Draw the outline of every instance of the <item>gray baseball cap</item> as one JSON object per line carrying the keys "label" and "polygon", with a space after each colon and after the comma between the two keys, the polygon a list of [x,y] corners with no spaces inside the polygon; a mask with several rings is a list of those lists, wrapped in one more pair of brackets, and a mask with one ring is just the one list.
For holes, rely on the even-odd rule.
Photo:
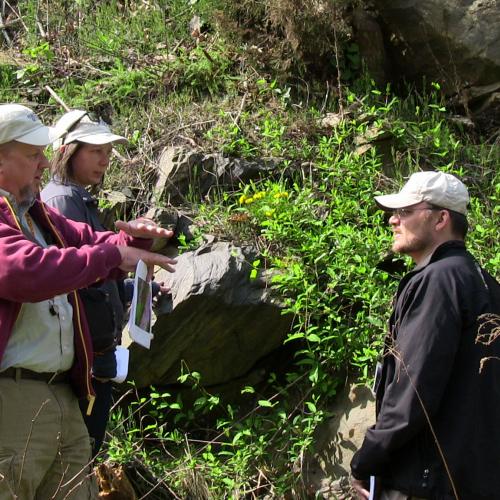
{"label": "gray baseball cap", "polygon": [[92,121],[87,112],[80,110],[73,110],[64,114],[55,124],[55,128],[60,134],[61,138],[54,143],[54,149],[58,149],[62,145],[72,143],[76,141],[90,144],[99,145],[118,142],[119,143],[128,143],[125,137],[112,133],[108,125],[103,121]]}
{"label": "gray baseball cap", "polygon": [[424,201],[439,207],[445,208],[462,214],[467,216],[467,207],[469,200],[469,195],[466,186],[456,177],[450,174],[437,171],[427,171],[412,174],[399,193],[380,196],[376,196],[375,200],[379,206],[385,209],[395,209],[408,207]]}
{"label": "gray baseball cap", "polygon": [[51,143],[58,137],[57,132],[54,128],[45,126],[34,112],[29,108],[19,104],[4,104],[0,106],[0,144],[4,144],[11,141],[15,141],[36,146],[45,146]]}

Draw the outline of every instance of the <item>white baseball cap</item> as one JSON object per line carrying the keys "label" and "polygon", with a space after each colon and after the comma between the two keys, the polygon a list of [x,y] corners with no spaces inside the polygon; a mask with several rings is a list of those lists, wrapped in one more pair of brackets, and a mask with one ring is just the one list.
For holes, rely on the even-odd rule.
{"label": "white baseball cap", "polygon": [[65,144],[69,144],[76,141],[92,144],[99,145],[117,142],[124,143],[128,142],[126,138],[112,133],[108,125],[103,121],[92,121],[87,112],[80,110],[73,110],[64,114],[55,124],[55,128],[59,133],[61,138],[53,144],[54,150]]}
{"label": "white baseball cap", "polygon": [[395,209],[408,207],[424,201],[436,206],[447,209],[466,215],[469,196],[466,186],[456,177],[450,174],[436,171],[428,171],[413,173],[399,193],[374,197],[378,205],[385,209]]}
{"label": "white baseball cap", "polygon": [[56,131],[52,127],[48,127],[43,124],[35,113],[30,109],[22,105],[16,104],[2,104],[0,107],[0,145],[14,140],[23,143],[36,146],[45,146],[53,142],[58,136]]}

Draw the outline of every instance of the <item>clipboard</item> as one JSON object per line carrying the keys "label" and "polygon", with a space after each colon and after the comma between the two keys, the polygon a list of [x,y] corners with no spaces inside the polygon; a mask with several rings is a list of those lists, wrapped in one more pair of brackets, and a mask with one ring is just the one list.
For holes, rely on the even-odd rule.
{"label": "clipboard", "polygon": [[128,325],[127,327],[131,340],[148,349],[154,336],[151,332],[152,324],[152,290],[151,281],[147,280],[148,270],[146,264],[140,259],[136,268],[134,282],[134,290],[132,299]]}

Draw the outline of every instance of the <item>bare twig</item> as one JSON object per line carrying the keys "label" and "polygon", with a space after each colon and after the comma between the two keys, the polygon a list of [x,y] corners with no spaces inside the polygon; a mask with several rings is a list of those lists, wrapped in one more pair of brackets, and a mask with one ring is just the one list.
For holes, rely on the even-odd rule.
{"label": "bare twig", "polygon": [[320,112],[322,114],[323,114],[328,102],[330,90],[329,82],[328,79],[326,83],[327,87],[327,88],[323,102]]}
{"label": "bare twig", "polygon": [[55,101],[61,105],[66,112],[70,111],[70,109],[66,104],[49,85],[46,85],[45,88],[54,99]]}
{"label": "bare twig", "polygon": [[119,160],[124,163],[129,162],[129,159],[120,154],[114,147],[112,150],[113,155]]}
{"label": "bare twig", "polygon": [[[343,96],[341,79],[340,62],[338,52],[339,52],[337,35],[336,22],[333,23],[334,44],[336,65],[337,67],[337,83],[339,102],[339,110],[342,118],[344,118]],[[335,9],[335,21],[337,21],[337,12]]]}
{"label": "bare twig", "polygon": [[[476,338],[476,343],[480,343],[486,346],[489,346],[500,337],[500,315],[490,313],[486,313],[478,316],[478,332]],[[487,362],[493,360],[500,361],[499,356],[485,356],[480,361],[479,373],[481,374]]]}
{"label": "bare twig", "polygon": [[416,395],[425,417],[434,440],[440,456],[444,466],[454,494],[456,500],[460,499],[450,470],[446,459],[443,451],[436,434],[429,415],[422,399],[410,375],[407,367],[399,352],[395,348],[390,348],[390,351],[393,356],[400,361],[411,385]]}
{"label": "bare twig", "polygon": [[[12,47],[12,42],[7,32],[2,24],[1,29],[2,29],[2,33],[8,46],[11,47]],[[0,16],[0,23],[2,23],[3,23],[3,20]]]}
{"label": "bare twig", "polygon": [[172,22],[176,19],[183,16],[186,13],[190,11],[191,11],[192,7],[191,6],[186,9],[181,11],[175,15],[165,19],[164,23],[165,23],[166,26],[167,24]]}
{"label": "bare twig", "polygon": [[497,339],[500,335],[500,315],[495,314],[491,313],[486,313],[478,316],[478,332],[476,338],[476,343],[480,343],[488,346]]}
{"label": "bare twig", "polygon": [[[4,474],[0,473],[0,483],[2,486],[6,486],[13,499],[17,498],[16,497],[16,495],[10,484],[7,480]],[[5,481],[5,484],[2,484],[3,481]]]}
{"label": "bare twig", "polygon": [[4,6],[7,5],[11,10],[17,17],[17,18],[16,22],[20,22],[23,26],[27,33],[29,30],[27,26],[24,22],[20,13],[19,6],[18,4],[18,10],[16,11],[13,7],[8,1],[9,0],[3,0],[4,4]]}
{"label": "bare twig", "polygon": [[4,8],[5,4],[3,2],[2,7],[2,11],[0,14],[0,29],[1,29],[6,42],[9,47],[13,46],[12,45],[12,41],[9,36],[7,32],[6,27],[14,23],[10,22],[5,24],[3,17],[4,13]]}
{"label": "bare twig", "polygon": [[[179,132],[183,130],[188,128],[215,122],[215,120],[211,120],[201,121],[188,124],[179,127],[171,132],[170,136],[164,136],[159,138],[149,145],[149,149],[151,150],[155,149],[160,146],[164,145],[173,137],[179,136]],[[144,160],[143,154],[139,154],[130,160],[126,160],[126,166],[132,166]]]}
{"label": "bare twig", "polygon": [[234,121],[234,123],[239,129],[239,120],[244,109],[246,102],[246,100],[248,96],[248,92],[245,92],[244,94],[237,114],[233,121]]}
{"label": "bare twig", "polygon": [[28,449],[32,434],[34,425],[38,417],[46,404],[48,404],[50,400],[48,399],[43,402],[33,418],[30,427],[28,435],[26,440],[25,447],[22,454],[18,481],[17,483],[16,490],[18,490],[20,486],[25,463]]}
{"label": "bare twig", "polygon": [[206,49],[202,47],[202,51],[207,59],[213,64],[214,62],[213,58],[210,55]]}
{"label": "bare twig", "polygon": [[500,358],[495,356],[489,356],[491,357],[486,357],[481,359],[480,361],[480,365],[479,372],[481,374],[487,362],[492,360],[499,361],[500,361]]}
{"label": "bare twig", "polygon": [[183,139],[187,142],[193,147],[197,147],[197,143],[191,138],[180,134],[176,137]]}
{"label": "bare twig", "polygon": [[22,20],[18,18],[6,21],[3,20],[4,12],[0,13],[0,29],[5,29],[12,26],[20,23],[21,21]]}
{"label": "bare twig", "polygon": [[173,53],[174,55],[177,50],[182,44],[186,40],[185,38],[181,38],[174,47],[172,51],[172,55]]}

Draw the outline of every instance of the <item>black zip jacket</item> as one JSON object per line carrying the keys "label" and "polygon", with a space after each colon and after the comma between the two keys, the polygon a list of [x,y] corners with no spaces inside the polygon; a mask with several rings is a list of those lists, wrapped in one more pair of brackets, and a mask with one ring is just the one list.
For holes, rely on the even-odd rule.
{"label": "black zip jacket", "polygon": [[[383,487],[398,490],[410,495],[432,499],[491,500],[500,497],[500,338],[490,343],[477,341],[478,333],[494,334],[495,323],[500,337],[500,286],[496,280],[480,268],[461,241],[449,241],[437,248],[428,264],[407,274],[399,285],[385,348],[381,380],[377,390],[377,422],[367,432],[362,446],[354,456],[351,465],[353,477],[366,480],[370,475],[379,476]],[[481,361],[488,357],[498,357],[484,362],[481,370]]]}

